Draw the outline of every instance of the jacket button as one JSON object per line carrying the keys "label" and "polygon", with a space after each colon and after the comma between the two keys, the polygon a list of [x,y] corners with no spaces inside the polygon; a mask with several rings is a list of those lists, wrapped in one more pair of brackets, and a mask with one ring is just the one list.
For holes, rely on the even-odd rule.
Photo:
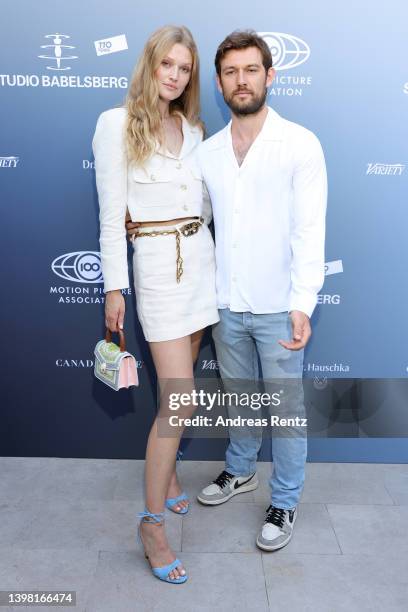
{"label": "jacket button", "polygon": [[176,167],[177,169],[181,169],[182,168],[182,164],[180,162],[178,163],[177,163]]}
{"label": "jacket button", "polygon": [[153,173],[150,177],[151,180],[154,181],[156,180],[155,174],[154,176]]}
{"label": "jacket button", "polygon": [[186,184],[182,184],[181,186],[180,184],[180,188],[185,191],[186,189],[187,191],[187,186]]}
{"label": "jacket button", "polygon": [[184,206],[183,204],[183,209],[187,211],[188,210],[188,206],[185,204]]}

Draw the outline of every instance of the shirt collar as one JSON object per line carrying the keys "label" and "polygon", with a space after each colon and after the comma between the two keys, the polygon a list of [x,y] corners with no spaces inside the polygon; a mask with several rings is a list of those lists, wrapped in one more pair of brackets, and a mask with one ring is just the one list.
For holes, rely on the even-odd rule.
{"label": "shirt collar", "polygon": [[[263,125],[261,131],[258,135],[257,140],[268,141],[282,141],[284,136],[284,119],[273,109],[269,106],[267,106],[268,112]],[[231,141],[231,134],[232,118],[220,133],[221,138],[213,141],[209,147],[209,150],[217,149],[229,146],[229,142]]]}
{"label": "shirt collar", "polygon": [[277,112],[272,109],[271,107],[267,106],[268,111],[261,129],[252,144],[241,166],[238,165],[233,148],[231,127],[232,129],[232,119],[226,127],[222,147],[225,147],[234,165],[237,169],[245,167],[248,165],[248,156],[251,157],[251,151],[260,147],[263,142],[279,142],[282,140],[283,130],[283,121]]}
{"label": "shirt collar", "polygon": [[271,107],[267,105],[268,113],[263,126],[259,135],[260,140],[269,141],[279,141],[283,140],[283,133],[284,121],[280,115]]}
{"label": "shirt collar", "polygon": [[[283,137],[283,120],[279,114],[273,109],[269,106],[267,106],[268,112],[265,119],[264,123],[257,137],[257,140],[268,141],[281,141]],[[232,118],[226,127],[226,136],[231,137]]]}

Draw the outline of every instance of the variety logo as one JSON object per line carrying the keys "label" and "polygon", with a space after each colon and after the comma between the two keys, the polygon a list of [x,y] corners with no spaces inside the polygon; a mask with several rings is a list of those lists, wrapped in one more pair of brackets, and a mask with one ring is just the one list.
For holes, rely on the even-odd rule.
{"label": "variety logo", "polygon": [[62,278],[76,282],[87,283],[99,283],[103,280],[102,276],[100,254],[99,252],[94,252],[86,251],[84,252],[75,252],[62,255],[53,260],[51,267],[53,272]]}
{"label": "variety logo", "polygon": [[402,174],[406,166],[402,164],[393,164],[371,163],[367,163],[367,169],[366,174],[369,175],[373,174],[378,175],[391,175],[393,176]]}
{"label": "variety logo", "polygon": [[303,92],[303,88],[312,85],[312,76],[288,75],[282,75],[280,71],[290,70],[299,66],[306,62],[310,55],[310,48],[308,44],[298,37],[291,34],[272,32],[258,32],[269,46],[272,56],[273,66],[277,72],[269,93],[270,96],[301,96]]}
{"label": "variety logo", "polygon": [[219,370],[219,362],[216,360],[203,360],[202,363],[202,370],[208,369],[211,370]]}
{"label": "variety logo", "polygon": [[344,272],[343,271],[343,267],[342,260],[333,260],[335,261],[326,262],[325,265],[325,274],[326,276]]}
{"label": "variety logo", "polygon": [[406,82],[403,87],[403,92],[404,94],[408,94],[408,82]]}
{"label": "variety logo", "polygon": [[[71,37],[66,34],[55,33],[45,35],[45,38],[50,40],[48,44],[41,45],[42,49],[47,50],[43,54],[36,56],[42,60],[47,60],[45,68],[55,74],[0,74],[0,87],[30,87],[71,88],[116,88],[125,89],[129,86],[127,77],[90,75],[82,76],[70,74],[64,74],[71,70],[70,62],[78,59],[78,55],[74,55],[69,52],[77,47],[65,43]],[[114,40],[122,37],[120,36],[106,40]]]}
{"label": "variety logo", "polygon": [[19,157],[15,156],[10,156],[6,157],[0,156],[0,168],[16,168],[17,165],[19,161]]}
{"label": "variety logo", "polygon": [[121,51],[129,49],[128,48],[127,42],[125,34],[124,34],[100,40],[94,42],[95,47],[97,56],[99,56]]}
{"label": "variety logo", "polygon": [[46,68],[49,70],[64,71],[72,69],[70,66],[64,66],[62,62],[69,60],[78,59],[78,56],[74,55],[70,55],[64,56],[63,53],[64,53],[63,49],[75,49],[75,46],[62,44],[63,39],[69,39],[70,35],[66,35],[57,33],[55,34],[49,34],[45,35],[45,38],[52,39],[53,44],[41,45],[41,49],[53,49],[53,55],[39,55],[38,57],[42,59],[53,60],[57,63]]}

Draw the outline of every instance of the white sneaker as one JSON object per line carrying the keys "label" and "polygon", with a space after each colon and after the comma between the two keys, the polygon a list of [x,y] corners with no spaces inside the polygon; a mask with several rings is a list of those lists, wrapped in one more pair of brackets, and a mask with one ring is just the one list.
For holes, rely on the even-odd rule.
{"label": "white sneaker", "polygon": [[206,505],[216,505],[221,504],[227,501],[232,497],[237,494],[251,491],[257,488],[259,483],[256,472],[251,475],[245,476],[235,476],[224,470],[211,484],[206,487],[197,495],[197,499],[202,503]]}
{"label": "white sneaker", "polygon": [[281,509],[270,505],[267,510],[265,522],[257,538],[256,543],[259,548],[266,551],[273,551],[281,548],[288,544],[292,536],[294,526],[297,516],[297,507],[289,510]]}

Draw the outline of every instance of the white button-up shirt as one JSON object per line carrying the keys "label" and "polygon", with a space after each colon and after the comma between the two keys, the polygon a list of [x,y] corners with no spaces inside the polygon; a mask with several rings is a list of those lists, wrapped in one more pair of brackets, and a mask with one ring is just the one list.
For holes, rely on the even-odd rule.
{"label": "white button-up shirt", "polygon": [[248,151],[242,165],[238,165],[232,146],[231,123],[199,146],[198,153],[202,174],[211,198],[215,228],[217,273],[216,274],[218,307],[238,312],[249,312],[260,314],[299,310],[311,316],[317,301],[317,295],[324,282],[324,247],[327,180],[324,156],[319,140],[311,131],[278,115],[271,107],[268,111],[263,127]]}

